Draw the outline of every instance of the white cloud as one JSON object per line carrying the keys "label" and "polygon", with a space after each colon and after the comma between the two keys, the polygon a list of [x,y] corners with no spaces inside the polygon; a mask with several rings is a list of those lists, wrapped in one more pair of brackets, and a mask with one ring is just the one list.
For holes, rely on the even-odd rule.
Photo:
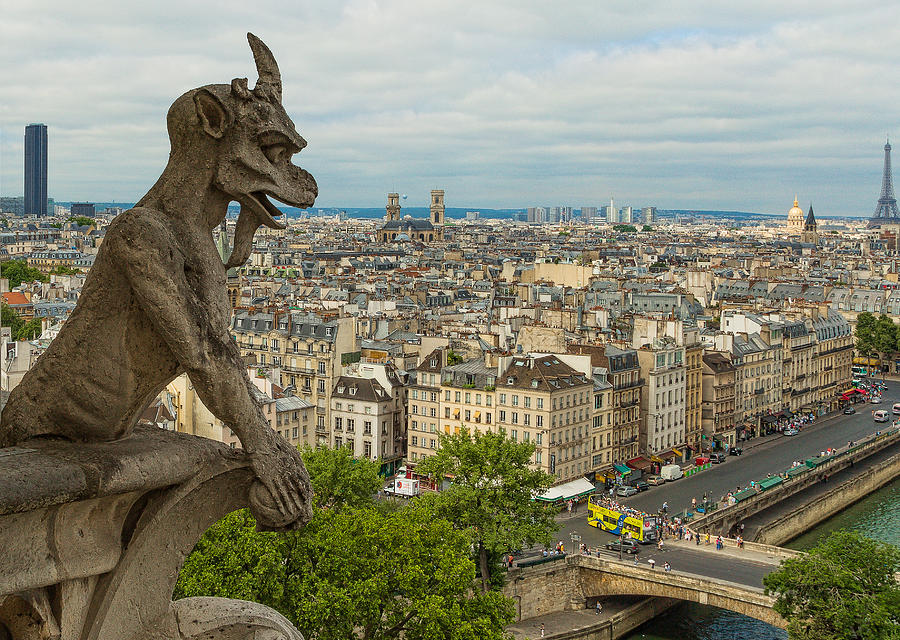
{"label": "white cloud", "polygon": [[310,146],[295,160],[318,177],[321,205],[379,206],[392,188],[409,193],[411,205],[425,202],[429,188],[444,187],[450,205],[491,207],[539,204],[601,204],[613,194],[620,203],[785,212],[795,192],[824,214],[869,214],[879,193],[883,135],[896,127],[900,90],[896,83],[900,29],[894,2],[757,2],[738,7],[697,2],[631,3],[493,1],[488,3],[408,0],[171,2],[136,3],[46,0],[6,6],[0,27],[3,98],[0,105],[0,193],[22,193],[22,135],[26,123],[41,120],[50,126],[50,194],[59,199],[136,200],[157,177],[166,159],[165,113],[172,100],[192,87],[254,74],[243,32],[251,29],[272,47],[283,72],[285,105]]}

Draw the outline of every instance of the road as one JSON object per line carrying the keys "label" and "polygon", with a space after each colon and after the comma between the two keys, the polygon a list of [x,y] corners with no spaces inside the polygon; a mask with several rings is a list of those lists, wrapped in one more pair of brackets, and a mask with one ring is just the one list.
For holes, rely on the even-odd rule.
{"label": "road", "polygon": [[[751,480],[758,480],[770,473],[782,472],[790,467],[793,461],[807,459],[830,447],[839,447],[872,433],[883,426],[872,421],[871,409],[891,409],[892,404],[900,400],[900,382],[889,382],[881,404],[856,405],[857,413],[826,418],[807,426],[796,436],[777,435],[754,439],[743,456],[729,456],[725,462],[693,476],[657,486],[630,498],[616,498],[621,503],[655,514],[664,501],[668,502],[670,515],[690,507],[692,497],[700,500],[706,491],[715,499],[738,486],[747,487]],[[760,588],[763,576],[775,568],[770,564],[755,562],[680,548],[670,548],[661,553],[652,545],[640,547],[639,562],[646,563],[652,556],[659,566],[668,561],[675,570],[695,573]],[[594,549],[614,539],[612,535],[587,524],[587,508],[581,504],[577,515],[561,514],[557,539],[563,541],[568,552],[576,548],[579,541]],[[612,557],[618,557],[618,553],[600,550]],[[581,540],[573,541],[572,534],[579,536]]]}
{"label": "road", "polygon": [[702,499],[704,492],[708,492],[712,499],[719,500],[722,495],[738,486],[747,487],[751,480],[760,480],[770,473],[782,472],[790,468],[792,462],[817,455],[824,449],[845,446],[849,440],[857,440],[885,426],[874,423],[871,413],[872,409],[884,409],[890,412],[893,403],[900,401],[900,383],[888,381],[881,405],[857,404],[857,414],[826,418],[807,426],[796,436],[775,435],[755,439],[746,444],[751,445],[742,456],[727,456],[725,462],[693,476],[657,486],[630,498],[616,499],[634,508],[654,513],[667,501],[670,515],[690,507],[692,498]]}

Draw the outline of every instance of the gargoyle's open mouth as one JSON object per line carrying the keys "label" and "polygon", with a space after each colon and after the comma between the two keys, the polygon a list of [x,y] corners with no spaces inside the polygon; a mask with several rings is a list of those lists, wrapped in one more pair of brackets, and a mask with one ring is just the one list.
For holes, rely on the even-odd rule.
{"label": "gargoyle's open mouth", "polygon": [[276,229],[284,229],[286,225],[274,219],[281,216],[283,212],[278,209],[269,199],[269,195],[277,200],[276,196],[260,191],[249,193],[251,198],[259,205],[255,210],[260,216],[260,224]]}

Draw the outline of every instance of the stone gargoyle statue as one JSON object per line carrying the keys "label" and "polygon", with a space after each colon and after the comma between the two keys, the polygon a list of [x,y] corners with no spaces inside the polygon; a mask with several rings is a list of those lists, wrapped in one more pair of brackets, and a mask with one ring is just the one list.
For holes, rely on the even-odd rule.
{"label": "stone gargoyle statue", "polygon": [[[200,87],[180,96],[166,116],[171,147],[169,160],[159,180],[137,204],[111,222],[76,307],[59,334],[11,394],[0,419],[0,448],[45,435],[77,442],[107,442],[129,437],[144,409],[171,380],[185,371],[204,404],[238,435],[257,479],[250,490],[250,507],[262,529],[281,530],[300,527],[311,518],[311,486],[299,452],[274,432],[251,393],[251,385],[237,346],[228,331],[231,309],[226,292],[226,268],[246,262],[257,227],[285,228],[274,219],[282,213],[268,199],[307,209],[319,194],[314,178],[289,160],[306,145],[283,107],[281,75],[272,53],[260,39],[248,34],[259,77],[252,90],[245,79]],[[223,265],[211,233],[223,221],[230,201],[241,204],[232,257]]]}

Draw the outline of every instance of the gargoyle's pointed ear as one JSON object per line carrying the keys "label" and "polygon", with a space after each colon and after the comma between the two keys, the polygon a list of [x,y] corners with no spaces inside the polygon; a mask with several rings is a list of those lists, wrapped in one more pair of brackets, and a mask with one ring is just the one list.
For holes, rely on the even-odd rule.
{"label": "gargoyle's pointed ear", "polygon": [[222,103],[221,100],[206,89],[199,89],[194,96],[194,100],[200,122],[205,132],[214,138],[221,138],[227,129],[230,123],[230,114]]}

